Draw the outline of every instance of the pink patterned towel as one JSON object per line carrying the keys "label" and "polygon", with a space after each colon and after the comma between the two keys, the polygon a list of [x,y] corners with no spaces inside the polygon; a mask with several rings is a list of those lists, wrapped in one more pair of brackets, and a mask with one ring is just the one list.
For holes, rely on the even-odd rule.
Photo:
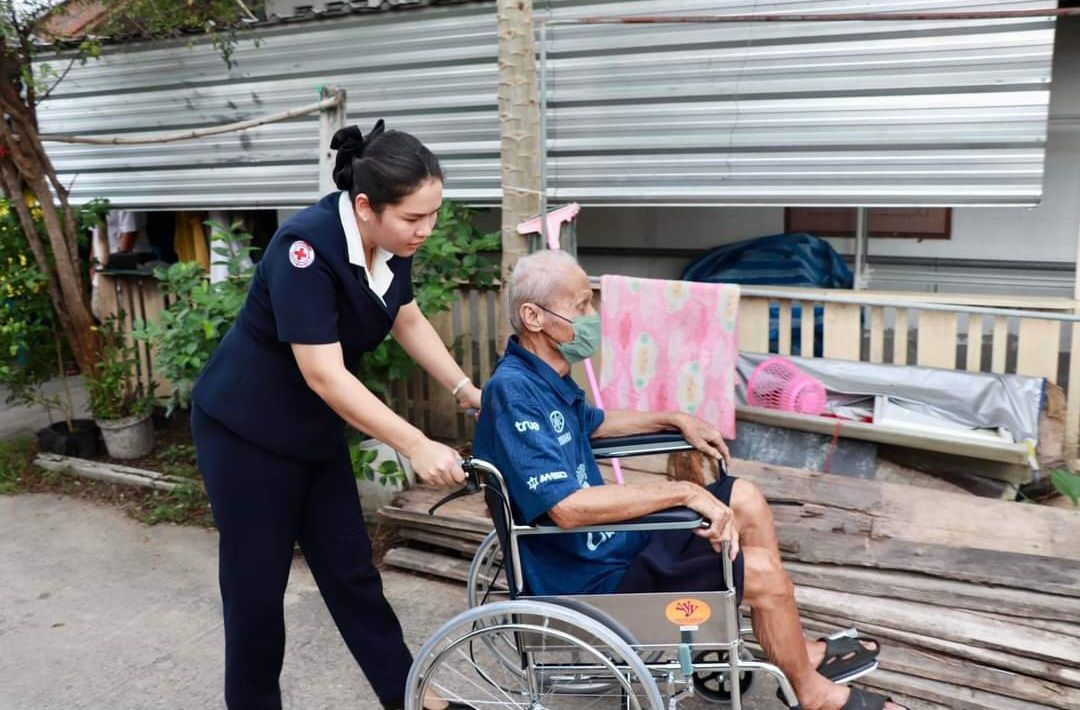
{"label": "pink patterned towel", "polygon": [[734,378],[737,355],[736,323],[740,291],[738,285],[732,285],[634,278],[608,275],[601,278],[602,359],[601,395],[606,408],[642,411],[684,411],[695,415],[717,427],[725,438],[735,438]]}

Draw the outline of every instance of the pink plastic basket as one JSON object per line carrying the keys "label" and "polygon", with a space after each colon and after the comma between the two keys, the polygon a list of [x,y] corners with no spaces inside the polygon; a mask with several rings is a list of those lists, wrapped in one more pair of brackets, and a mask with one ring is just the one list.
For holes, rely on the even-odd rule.
{"label": "pink plastic basket", "polygon": [[821,382],[803,372],[787,359],[780,357],[772,357],[759,364],[750,375],[747,385],[747,402],[752,406],[813,415],[819,415],[824,411],[827,397],[825,388]]}

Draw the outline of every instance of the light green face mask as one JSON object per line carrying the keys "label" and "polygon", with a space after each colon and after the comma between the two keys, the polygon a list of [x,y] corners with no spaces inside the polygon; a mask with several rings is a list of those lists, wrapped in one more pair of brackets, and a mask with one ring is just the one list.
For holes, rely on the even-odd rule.
{"label": "light green face mask", "polygon": [[600,343],[601,331],[600,316],[595,314],[580,316],[570,319],[540,305],[541,309],[570,323],[573,330],[573,339],[565,343],[557,342],[557,346],[564,358],[572,365],[591,357],[596,351]]}

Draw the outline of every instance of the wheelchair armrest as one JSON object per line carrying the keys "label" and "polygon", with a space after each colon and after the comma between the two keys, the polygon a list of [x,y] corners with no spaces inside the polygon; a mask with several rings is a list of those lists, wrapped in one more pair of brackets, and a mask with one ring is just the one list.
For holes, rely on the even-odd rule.
{"label": "wheelchair armrest", "polygon": [[565,529],[559,527],[546,515],[536,520],[533,527],[536,534],[571,533],[597,531],[647,531],[693,529],[709,525],[698,512],[686,507],[674,507],[635,518],[616,522]]}
{"label": "wheelchair armrest", "polygon": [[590,441],[593,455],[597,459],[608,458],[622,458],[642,455],[667,453],[690,450],[694,448],[684,438],[681,432],[675,431],[641,434],[619,437],[595,438]]}

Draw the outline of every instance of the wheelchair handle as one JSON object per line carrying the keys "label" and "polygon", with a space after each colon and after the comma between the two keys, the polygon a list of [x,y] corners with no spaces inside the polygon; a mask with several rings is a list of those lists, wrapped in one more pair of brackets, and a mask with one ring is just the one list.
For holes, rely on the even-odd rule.
{"label": "wheelchair handle", "polygon": [[463,487],[452,492],[440,499],[429,509],[428,514],[433,515],[442,506],[459,498],[471,495],[480,491],[481,487],[480,472],[483,468],[477,461],[471,458],[467,458],[460,461],[460,465],[465,473],[466,477]]}

